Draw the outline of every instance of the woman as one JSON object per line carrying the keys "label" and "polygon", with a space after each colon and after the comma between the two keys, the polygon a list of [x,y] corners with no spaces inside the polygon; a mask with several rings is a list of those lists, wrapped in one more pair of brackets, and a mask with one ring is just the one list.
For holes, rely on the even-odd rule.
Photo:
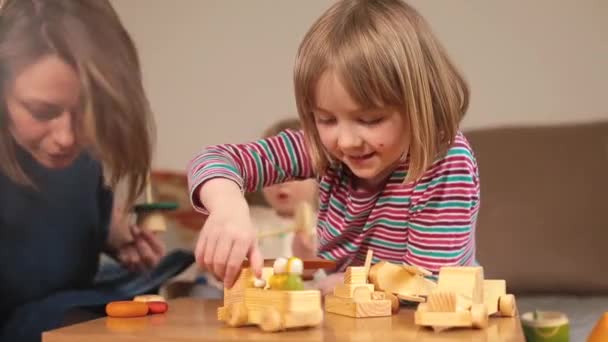
{"label": "woman", "polygon": [[[105,0],[5,0],[0,3],[0,184],[0,292],[0,336],[11,340],[40,339],[40,332],[22,322],[27,308],[62,291],[85,289],[93,284],[101,252],[108,252],[130,270],[142,270],[155,266],[164,254],[164,246],[159,238],[140,227],[130,225],[124,208],[129,208],[144,187],[151,163],[151,139],[152,117],[142,83],[137,50],[111,4]],[[114,201],[114,193],[119,183],[126,188],[125,202]],[[54,328],[47,325],[36,323],[42,329]]]}

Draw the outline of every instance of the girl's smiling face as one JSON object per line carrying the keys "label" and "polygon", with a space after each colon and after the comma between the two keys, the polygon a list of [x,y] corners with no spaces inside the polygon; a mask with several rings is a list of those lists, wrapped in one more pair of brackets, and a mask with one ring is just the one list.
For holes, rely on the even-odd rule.
{"label": "girl's smiling face", "polygon": [[369,188],[377,188],[393,171],[403,156],[407,153],[409,137],[403,116],[399,111],[392,107],[378,108],[363,108],[353,100],[335,73],[326,70],[320,78],[315,89],[315,97],[316,101],[313,112],[316,127],[322,144],[333,158],[345,164],[359,180],[359,185]]}

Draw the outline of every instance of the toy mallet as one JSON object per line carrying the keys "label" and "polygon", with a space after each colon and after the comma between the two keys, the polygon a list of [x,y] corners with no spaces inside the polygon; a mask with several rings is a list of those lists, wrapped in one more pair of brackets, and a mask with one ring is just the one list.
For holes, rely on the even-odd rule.
{"label": "toy mallet", "polygon": [[136,205],[134,209],[137,216],[136,222],[138,226],[143,227],[153,232],[164,232],[167,228],[167,223],[163,213],[163,212],[177,209],[177,203],[171,202],[154,202],[152,193],[151,178],[148,177],[145,190],[145,203]]}

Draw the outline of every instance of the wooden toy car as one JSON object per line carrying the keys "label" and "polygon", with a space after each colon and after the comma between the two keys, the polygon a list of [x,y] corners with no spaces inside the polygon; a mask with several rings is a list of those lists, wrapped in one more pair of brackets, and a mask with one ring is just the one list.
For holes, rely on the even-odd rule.
{"label": "wooden toy car", "polygon": [[376,290],[392,293],[400,299],[413,302],[424,302],[429,293],[436,287],[436,282],[424,277],[431,275],[431,272],[422,268],[414,266],[396,264],[385,261],[381,261],[370,268],[369,277],[370,282],[374,284]]}
{"label": "wooden toy car", "polygon": [[[244,267],[234,286],[230,289],[224,289],[224,305],[218,309],[218,320],[223,321],[231,327],[237,327],[249,325],[258,325],[263,331],[272,332],[293,328],[318,326],[323,321],[323,312],[321,304],[321,294],[319,290],[302,290],[297,281],[293,282],[276,277],[285,275],[282,269],[276,273],[274,268],[264,267],[262,279],[256,279],[249,267]],[[336,265],[332,262],[314,261],[308,264],[296,258],[291,258],[285,266],[280,259],[275,260],[275,268],[286,266],[287,275],[301,273],[304,268],[330,268]],[[295,290],[270,288],[270,284],[281,287],[295,286],[300,289]],[[295,271],[290,272],[289,267],[298,264]]]}
{"label": "wooden toy car", "polygon": [[426,303],[420,303],[415,313],[415,324],[420,326],[431,327],[437,331],[453,327],[462,327],[485,328],[488,323],[488,316],[498,313],[503,316],[514,316],[516,312],[515,297],[510,294],[506,294],[506,282],[502,280],[484,280],[483,267],[444,267],[440,269],[437,287],[429,294]]}

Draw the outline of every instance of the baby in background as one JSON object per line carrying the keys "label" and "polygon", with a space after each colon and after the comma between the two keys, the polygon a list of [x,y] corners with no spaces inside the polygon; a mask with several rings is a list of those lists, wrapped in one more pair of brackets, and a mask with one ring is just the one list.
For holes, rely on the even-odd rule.
{"label": "baby in background", "polygon": [[[272,234],[272,232],[292,229],[296,223],[296,213],[299,206],[305,203],[316,210],[318,201],[318,186],[313,178],[300,181],[291,181],[266,187],[261,191],[265,203],[259,204],[249,196],[251,217],[254,224],[258,229],[258,242],[265,259],[274,259],[280,257],[297,256],[303,258],[308,257],[299,252],[297,243],[294,250],[292,246],[295,234],[303,234],[311,238],[314,234],[316,219],[316,212],[306,213],[313,216],[307,221],[311,222],[310,231],[304,231],[296,233],[291,232]],[[267,128],[263,134],[263,138],[274,136],[287,129],[300,130],[301,124],[297,118],[287,118],[279,121]],[[311,245],[314,240],[310,239]]]}

